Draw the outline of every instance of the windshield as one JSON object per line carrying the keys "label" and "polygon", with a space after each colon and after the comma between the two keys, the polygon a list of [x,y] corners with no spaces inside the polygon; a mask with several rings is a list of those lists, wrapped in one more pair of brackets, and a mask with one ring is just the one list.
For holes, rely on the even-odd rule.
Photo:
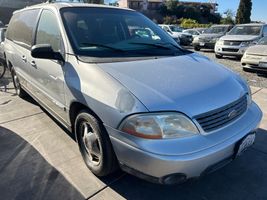
{"label": "windshield", "polygon": [[65,8],[61,9],[61,13],[65,27],[75,53],[78,55],[94,57],[126,57],[159,56],[176,56],[185,54],[186,50],[182,49],[167,33],[147,18],[138,12],[111,8],[78,7],[76,8]]}
{"label": "windshield", "polygon": [[265,37],[261,39],[258,43],[260,45],[267,45],[267,37]]}
{"label": "windshield", "polygon": [[260,35],[262,26],[235,26],[229,33],[229,35]]}
{"label": "windshield", "polygon": [[227,32],[228,28],[227,26],[213,26],[203,31],[203,33],[214,34],[223,34]]}
{"label": "windshield", "polygon": [[182,32],[182,29],[176,26],[170,26],[171,31],[174,32]]}

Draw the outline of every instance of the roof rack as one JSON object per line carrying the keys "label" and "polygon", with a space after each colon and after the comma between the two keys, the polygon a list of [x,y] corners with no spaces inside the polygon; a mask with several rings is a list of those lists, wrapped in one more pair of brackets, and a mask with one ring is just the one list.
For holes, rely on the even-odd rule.
{"label": "roof rack", "polygon": [[47,3],[54,3],[58,2],[73,3],[85,3],[85,1],[83,0],[47,0]]}

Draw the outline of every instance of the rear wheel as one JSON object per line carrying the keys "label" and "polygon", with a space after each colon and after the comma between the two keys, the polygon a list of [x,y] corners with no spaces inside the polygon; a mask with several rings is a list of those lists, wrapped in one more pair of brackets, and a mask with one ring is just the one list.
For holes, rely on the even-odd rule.
{"label": "rear wheel", "polygon": [[0,77],[1,79],[4,75],[6,70],[6,66],[4,62],[5,61],[0,60]]}
{"label": "rear wheel", "polygon": [[22,98],[26,96],[27,96],[27,94],[21,87],[21,85],[18,77],[14,69],[15,68],[11,68],[11,74],[15,90],[17,95]]}
{"label": "rear wheel", "polygon": [[200,47],[196,46],[194,46],[194,50],[196,51],[200,51],[202,49]]}
{"label": "rear wheel", "polygon": [[78,115],[75,121],[75,132],[81,154],[87,166],[95,175],[100,176],[105,176],[111,173],[116,170],[117,166],[118,166],[116,157],[114,152],[112,146],[110,139],[106,131],[101,122],[88,111],[83,109]]}

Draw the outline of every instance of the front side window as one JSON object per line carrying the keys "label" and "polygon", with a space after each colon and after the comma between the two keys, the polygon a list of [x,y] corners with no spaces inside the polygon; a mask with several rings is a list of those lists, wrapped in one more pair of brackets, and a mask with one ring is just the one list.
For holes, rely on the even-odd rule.
{"label": "front side window", "polygon": [[51,45],[53,50],[57,52],[59,52],[61,49],[61,45],[62,43],[60,31],[57,21],[57,19],[53,12],[52,12],[48,10],[44,10],[41,15],[37,29],[36,36],[36,40],[35,44],[49,44]]}
{"label": "front side window", "polygon": [[168,56],[182,54],[186,51],[181,49],[174,40],[157,25],[141,14],[134,11],[109,8],[84,7],[86,8],[77,7],[75,8],[62,8],[60,11],[63,19],[64,25],[73,48],[76,54],[84,56],[95,57],[127,57],[158,56]]}
{"label": "front side window", "polygon": [[235,26],[229,33],[229,35],[260,35],[262,27],[263,26]]}

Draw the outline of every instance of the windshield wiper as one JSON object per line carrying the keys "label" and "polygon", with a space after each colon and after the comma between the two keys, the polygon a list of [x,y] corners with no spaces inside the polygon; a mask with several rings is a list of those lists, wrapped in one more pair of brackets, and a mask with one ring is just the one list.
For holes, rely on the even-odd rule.
{"label": "windshield wiper", "polygon": [[114,51],[126,52],[125,51],[125,50],[117,48],[107,45],[96,43],[90,43],[84,42],[80,44],[83,45],[84,45],[92,47],[101,47],[113,50]]}
{"label": "windshield wiper", "polygon": [[163,47],[164,44],[163,42],[163,46],[162,44],[149,43],[137,42],[131,42],[128,44],[131,44],[144,45],[156,47],[169,50],[173,50],[171,48],[164,46]]}

